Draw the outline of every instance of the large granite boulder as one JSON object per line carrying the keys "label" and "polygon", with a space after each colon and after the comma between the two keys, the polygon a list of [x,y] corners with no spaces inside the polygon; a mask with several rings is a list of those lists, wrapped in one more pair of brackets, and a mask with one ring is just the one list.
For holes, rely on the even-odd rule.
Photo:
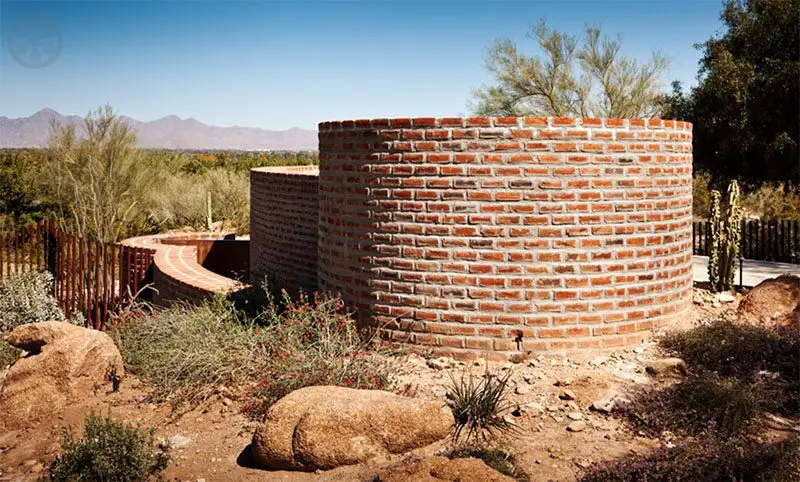
{"label": "large granite boulder", "polygon": [[11,345],[30,353],[16,361],[8,370],[0,388],[0,424],[9,430],[28,426],[59,413],[68,405],[94,395],[98,390],[111,390],[110,374],[122,377],[124,373],[122,358],[112,339],[106,333],[57,321],[52,321],[17,326],[4,340]]}
{"label": "large granite boulder", "polygon": [[741,301],[737,310],[741,320],[750,324],[768,326],[786,326],[800,324],[800,277],[793,275],[786,274],[775,278],[766,280],[754,287]]}
{"label": "large granite boulder", "polygon": [[431,444],[448,436],[454,421],[452,413],[442,402],[426,401],[400,396],[385,391],[363,390],[331,386],[316,386],[298,389],[280,400],[269,409],[266,419],[256,430],[251,447],[255,460],[266,467],[301,470],[331,469],[339,466],[356,464],[375,457],[402,453]]}

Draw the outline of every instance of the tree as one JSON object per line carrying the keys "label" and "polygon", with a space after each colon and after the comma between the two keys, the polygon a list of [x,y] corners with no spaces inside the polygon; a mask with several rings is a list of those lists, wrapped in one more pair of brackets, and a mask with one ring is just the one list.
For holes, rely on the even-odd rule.
{"label": "tree", "polygon": [[134,218],[140,213],[136,210],[139,199],[152,180],[146,176],[147,170],[142,168],[142,154],[136,147],[136,135],[131,126],[117,117],[108,105],[86,115],[84,121],[85,137],[78,139],[75,125],[63,125],[54,120],[49,143],[49,155],[54,168],[49,182],[62,210],[62,219],[71,220],[78,235],[91,237],[106,242],[116,241],[132,226]]}
{"label": "tree", "polygon": [[487,51],[486,66],[496,79],[496,85],[482,87],[473,92],[475,98],[471,106],[475,113],[483,115],[518,115],[637,118],[658,116],[661,108],[661,78],[668,65],[666,57],[655,51],[649,63],[640,64],[634,59],[621,54],[621,36],[614,39],[603,37],[599,28],[587,26],[580,44],[576,36],[551,30],[543,19],[529,32],[529,38],[536,41],[544,57],[524,55],[515,43],[508,39],[496,41]]}
{"label": "tree", "polygon": [[720,180],[737,178],[752,182],[787,179],[800,181],[800,43],[800,0],[727,0],[720,15],[725,31],[697,47],[703,51],[698,77],[699,85],[686,94],[679,85],[664,100],[665,117],[688,120],[694,123],[694,155],[696,167],[710,171]]}

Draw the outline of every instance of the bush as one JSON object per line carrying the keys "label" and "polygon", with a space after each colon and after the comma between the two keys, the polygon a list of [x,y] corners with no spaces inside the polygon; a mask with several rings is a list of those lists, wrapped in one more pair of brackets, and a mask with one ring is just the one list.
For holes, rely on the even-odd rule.
{"label": "bush", "polygon": [[467,443],[479,444],[494,440],[500,433],[513,432],[515,427],[509,422],[505,420],[505,415],[511,410],[511,404],[507,399],[507,390],[511,372],[507,371],[505,375],[498,376],[487,373],[477,381],[473,373],[464,374],[457,380],[451,376],[452,385],[447,394],[448,403],[453,413],[455,420],[453,438],[456,444],[462,439]]}
{"label": "bush", "polygon": [[725,439],[711,438],[700,441],[684,441],[671,448],[661,447],[646,455],[634,455],[613,461],[594,464],[579,481],[584,482],[637,482],[642,481],[687,482],[770,481],[779,482],[800,479],[800,437],[795,435],[782,442],[774,443],[761,443],[744,435]]}
{"label": "bush", "polygon": [[14,363],[19,357],[21,355],[22,351],[15,348],[3,341],[0,341],[0,373]]}
{"label": "bush", "polygon": [[129,482],[146,481],[157,475],[166,468],[169,462],[169,445],[155,445],[153,428],[146,432],[138,428],[125,425],[112,419],[110,414],[105,418],[90,413],[85,419],[85,433],[83,439],[77,439],[70,428],[63,432],[61,445],[62,451],[50,465],[50,481],[125,481]]}
{"label": "bush", "polygon": [[51,295],[53,282],[53,276],[47,272],[29,272],[0,280],[0,333],[9,332],[19,325],[30,323],[66,319],[55,298]]}
{"label": "bush", "polygon": [[179,306],[157,313],[138,321],[120,323],[113,334],[118,341],[127,369],[145,379],[152,387],[152,398],[176,402],[197,402],[209,396],[221,385],[234,389],[252,384],[243,411],[255,419],[260,418],[273,403],[290,392],[306,386],[328,384],[361,388],[386,388],[390,387],[388,363],[376,353],[373,345],[358,332],[352,319],[341,310],[341,300],[320,296],[313,303],[303,296],[298,302],[286,298],[282,306],[270,301],[255,318],[248,318],[228,300],[218,298],[199,306]]}
{"label": "bush", "polygon": [[695,220],[708,220],[710,210],[711,176],[709,172],[696,172],[693,177],[693,213]]}
{"label": "bush", "polygon": [[776,183],[763,183],[755,189],[748,192],[743,196],[742,205],[747,216],[757,216],[764,220],[800,220],[800,187],[792,184]]}

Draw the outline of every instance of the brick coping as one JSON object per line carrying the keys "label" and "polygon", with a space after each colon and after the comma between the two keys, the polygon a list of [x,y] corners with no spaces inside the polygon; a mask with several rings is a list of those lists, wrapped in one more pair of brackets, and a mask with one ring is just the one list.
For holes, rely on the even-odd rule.
{"label": "brick coping", "polygon": [[533,117],[511,116],[505,117],[482,116],[478,117],[445,117],[385,118],[323,121],[318,124],[318,130],[323,131],[354,128],[420,128],[443,127],[526,127],[530,128],[543,127],[572,127],[650,129],[683,129],[688,130],[692,128],[691,122],[676,120],[648,119],[598,118],[544,117]]}

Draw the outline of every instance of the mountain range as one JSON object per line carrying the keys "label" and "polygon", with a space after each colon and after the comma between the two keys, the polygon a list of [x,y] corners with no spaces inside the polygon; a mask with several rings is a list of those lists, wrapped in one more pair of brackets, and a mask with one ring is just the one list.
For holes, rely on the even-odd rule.
{"label": "mountain range", "polygon": [[[192,118],[182,119],[176,116],[170,116],[147,122],[143,122],[124,116],[119,117],[131,124],[137,133],[139,147],[192,150],[197,149],[240,150],[316,150],[318,146],[317,131],[294,128],[278,131],[247,127],[221,127],[206,125]],[[0,116],[0,148],[42,147],[46,145],[51,129],[50,121],[54,119],[63,124],[77,124],[79,135],[82,130],[82,117],[74,115],[63,115],[47,107],[28,117],[14,118]]]}

